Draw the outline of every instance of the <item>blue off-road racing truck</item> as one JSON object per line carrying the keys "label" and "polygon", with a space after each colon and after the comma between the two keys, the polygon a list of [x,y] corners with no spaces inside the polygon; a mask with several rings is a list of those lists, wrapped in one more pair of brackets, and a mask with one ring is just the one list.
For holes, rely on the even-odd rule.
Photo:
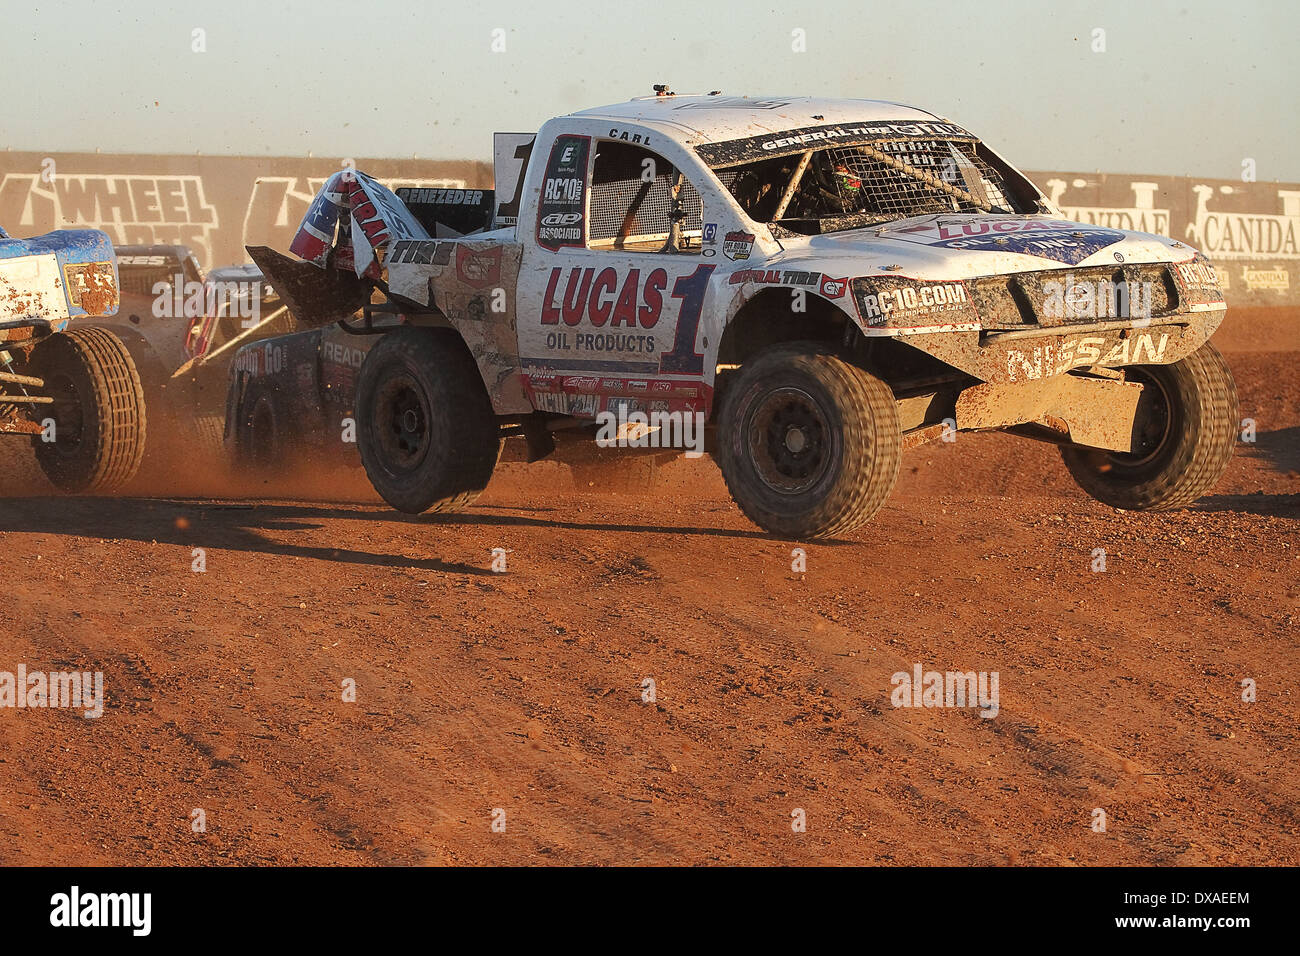
{"label": "blue off-road racing truck", "polygon": [[138,368],[120,338],[107,329],[89,326],[93,321],[117,314],[120,298],[119,279],[114,249],[106,233],[87,229],[62,230],[27,239],[13,239],[0,228],[0,435],[29,436],[42,469],[56,487],[74,493],[113,491],[131,480],[141,465],[146,439],[145,399]]}

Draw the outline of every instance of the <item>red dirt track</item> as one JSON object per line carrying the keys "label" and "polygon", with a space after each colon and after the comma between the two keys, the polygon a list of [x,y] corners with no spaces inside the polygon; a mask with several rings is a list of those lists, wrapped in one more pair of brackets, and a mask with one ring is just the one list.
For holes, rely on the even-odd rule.
{"label": "red dirt track", "polygon": [[[1000,435],[966,435],[909,452],[896,494],[875,520],[843,541],[808,545],[806,572],[791,571],[793,546],[753,528],[730,501],[711,461],[673,462],[639,493],[576,487],[560,465],[504,466],[485,497],[465,515],[408,518],[381,506],[357,480],[301,485],[355,501],[304,501],[302,491],[257,500],[56,498],[28,471],[0,476],[0,562],[9,595],[0,608],[0,670],[103,670],[108,705],[99,720],[64,710],[0,710],[0,864],[876,863],[891,864],[1300,864],[1300,372],[1300,343],[1284,324],[1261,346],[1230,323],[1222,340],[1259,440],[1240,449],[1221,485],[1192,510],[1158,514],[1116,513],[1073,487],[1054,448]],[[923,668],[1000,673],[1000,711],[893,708],[891,674]],[[492,548],[508,549],[508,573],[491,573]],[[642,703],[642,679],[653,678],[658,703]],[[193,548],[206,548],[206,573],[192,572]],[[791,832],[793,810],[806,812],[807,833]],[[505,809],[506,832],[491,832],[493,809]],[[205,811],[207,832],[191,832],[193,809]],[[1242,702],[1244,678],[1256,681],[1258,700]],[[1106,571],[1092,572],[1094,548],[1106,549]],[[1094,807],[1106,811],[1106,832],[1092,831]],[[340,699],[344,680],[356,681],[356,703]]]}

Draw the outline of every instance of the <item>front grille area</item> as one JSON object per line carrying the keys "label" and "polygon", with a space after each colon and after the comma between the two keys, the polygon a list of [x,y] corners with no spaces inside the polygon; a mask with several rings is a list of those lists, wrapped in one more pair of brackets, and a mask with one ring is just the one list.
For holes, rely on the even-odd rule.
{"label": "front grille area", "polygon": [[1054,327],[1113,320],[1157,318],[1176,312],[1178,305],[1178,294],[1168,267],[1162,264],[1139,264],[1037,272],[977,279],[972,282],[972,294],[984,329],[1013,329],[1037,326]]}

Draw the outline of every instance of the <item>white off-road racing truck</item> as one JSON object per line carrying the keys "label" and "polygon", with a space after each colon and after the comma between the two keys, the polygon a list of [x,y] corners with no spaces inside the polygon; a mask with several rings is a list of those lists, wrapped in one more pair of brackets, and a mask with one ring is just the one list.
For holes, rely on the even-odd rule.
{"label": "white off-road racing truck", "polygon": [[[890,495],[904,447],[954,431],[999,429],[1060,444],[1067,468],[1087,493],[1120,509],[1186,506],[1214,486],[1232,453],[1238,416],[1232,375],[1209,340],[1226,309],[1213,267],[1195,250],[1174,239],[1065,221],[1029,180],[968,131],[930,112],[887,102],[789,97],[677,96],[660,89],[659,95],[552,119],[535,135],[497,134],[496,191],[426,190],[394,195],[361,173],[341,172],[319,193],[292,247],[301,262],[257,246],[249,250],[304,327],[341,321],[350,332],[383,336],[368,351],[356,382],[357,442],[372,485],[392,506],[413,513],[464,506],[487,485],[505,436],[522,435],[533,459],[553,452],[558,438],[592,438],[600,413],[697,414],[707,421],[711,450],[739,507],[764,530],[794,539],[840,535],[866,522]],[[447,224],[468,205],[484,209],[488,229],[468,234]],[[275,364],[271,359],[245,366],[243,388]],[[234,388],[227,407],[236,424],[245,411]]]}

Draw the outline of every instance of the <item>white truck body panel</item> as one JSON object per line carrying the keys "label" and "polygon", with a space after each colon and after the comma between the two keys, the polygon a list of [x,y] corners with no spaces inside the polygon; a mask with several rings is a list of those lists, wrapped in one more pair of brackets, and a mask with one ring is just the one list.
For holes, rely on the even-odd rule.
{"label": "white truck body panel", "polygon": [[[1063,220],[1037,188],[966,131],[933,113],[886,101],[803,97],[656,96],[570,114],[548,121],[537,134],[498,134],[493,150],[498,183],[493,231],[455,239],[394,242],[383,258],[391,293],[441,313],[469,343],[498,415],[543,411],[589,417],[615,402],[693,411],[710,408],[722,334],[748,301],[775,286],[829,304],[869,337],[902,337],[952,364],[951,346],[932,347],[934,333],[977,334],[988,328],[972,306],[977,279],[1035,273],[1060,273],[1068,285],[1073,271],[1166,263],[1204,295],[1179,312],[1219,311],[1224,308],[1212,268],[1192,248],[1168,238]],[[1018,212],[958,211],[893,218],[821,234],[800,234],[751,218],[721,176],[768,158],[809,156],[823,149],[860,152],[862,144],[890,143],[904,153],[932,142],[964,144],[975,157],[954,181],[964,190],[990,167],[1018,197]],[[668,163],[677,191],[690,186],[691,212],[677,227],[680,236],[639,231],[635,200],[620,226],[614,212],[593,202],[600,155],[649,155],[647,184],[660,175],[656,163]],[[906,175],[917,170],[876,151],[877,161]],[[375,261],[371,249],[357,248],[356,268]],[[966,351],[981,347],[978,335],[961,340]],[[397,223],[392,236],[416,234]],[[1052,280],[1038,276],[1035,295]],[[610,181],[635,189],[634,178]]]}
{"label": "white truck body panel", "polygon": [[0,259],[0,321],[43,318],[56,320],[69,318],[69,313],[57,259],[53,254]]}

